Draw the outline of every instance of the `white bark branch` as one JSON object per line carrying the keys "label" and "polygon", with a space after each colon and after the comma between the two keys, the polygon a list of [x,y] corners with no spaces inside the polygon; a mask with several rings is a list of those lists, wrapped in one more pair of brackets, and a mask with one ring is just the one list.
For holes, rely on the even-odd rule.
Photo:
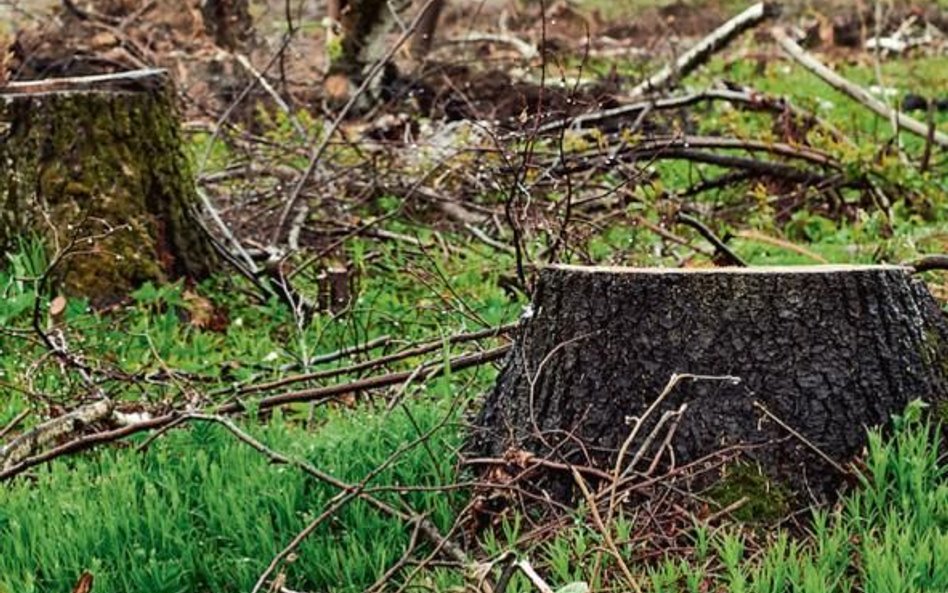
{"label": "white bark branch", "polygon": [[[844,78],[812,56],[789,37],[778,26],[772,29],[772,36],[784,52],[809,71],[837,90],[843,93],[885,119],[896,122],[898,128],[914,134],[926,139],[931,131],[929,126],[905,114],[892,109],[861,87]],[[932,141],[942,147],[948,147],[948,134],[935,130],[932,136]]]}

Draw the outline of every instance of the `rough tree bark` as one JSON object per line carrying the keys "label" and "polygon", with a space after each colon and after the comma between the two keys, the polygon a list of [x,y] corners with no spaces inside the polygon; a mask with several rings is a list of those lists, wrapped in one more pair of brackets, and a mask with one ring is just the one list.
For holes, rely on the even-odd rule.
{"label": "rough tree bark", "polygon": [[[723,381],[682,381],[659,405],[628,448],[636,452],[663,412],[687,405],[670,445],[678,466],[734,444],[770,444],[746,452],[771,477],[800,492],[832,497],[841,480],[838,470],[864,448],[867,426],[881,425],[916,397],[943,405],[948,396],[948,327],[937,303],[908,268],[893,266],[828,266],[789,268],[722,268],[707,270],[588,268],[562,266],[542,269],[531,310],[524,315],[518,338],[495,387],[478,418],[471,446],[475,453],[499,456],[512,447],[574,463],[587,463],[612,471],[620,447],[632,430],[624,419],[643,415],[675,373],[739,377],[738,385]],[[550,477],[547,485],[563,497],[572,496],[568,484]],[[831,463],[815,452],[815,447],[838,464]],[[660,437],[647,449],[654,456]]]}
{"label": "rough tree bark", "polygon": [[171,82],[163,70],[146,70],[110,75],[11,83],[0,89],[0,249],[7,249],[18,236],[34,234],[42,238],[50,250],[72,248],[73,254],[59,263],[51,277],[68,294],[85,295],[101,303],[120,297],[145,280],[161,281],[174,276],[205,277],[216,265],[217,259],[209,238],[194,215],[197,198],[189,163],[183,150]]}

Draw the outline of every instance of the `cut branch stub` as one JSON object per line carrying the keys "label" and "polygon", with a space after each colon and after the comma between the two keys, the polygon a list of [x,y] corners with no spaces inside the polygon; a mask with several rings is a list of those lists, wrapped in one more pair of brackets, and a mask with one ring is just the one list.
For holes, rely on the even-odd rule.
{"label": "cut branch stub", "polygon": [[10,83],[0,91],[0,250],[11,248],[17,237],[32,234],[41,237],[50,251],[69,251],[53,271],[53,278],[67,293],[88,296],[101,303],[120,297],[144,281],[160,281],[178,276],[204,277],[215,267],[216,257],[209,238],[194,213],[197,197],[190,167],[182,146],[172,87],[164,70],[145,70],[109,75]]}
{"label": "cut branch stub", "polygon": [[[800,492],[831,496],[841,482],[840,471],[866,444],[866,427],[881,425],[915,398],[939,402],[948,398],[948,327],[936,301],[907,268],[895,266],[832,266],[769,268],[722,268],[702,270],[595,268],[556,266],[541,270],[535,298],[506,364],[477,421],[471,447],[476,453],[499,456],[513,446],[562,462],[590,464],[612,471],[621,446],[633,431],[628,420],[643,416],[674,374],[734,376],[741,382],[689,380],[679,382],[645,420],[628,448],[627,463],[646,442],[637,470],[646,471],[664,439],[649,434],[663,413],[687,405],[661,463],[683,465],[732,445],[749,444],[746,454],[771,476]],[[562,496],[571,497],[568,480],[547,484]]]}

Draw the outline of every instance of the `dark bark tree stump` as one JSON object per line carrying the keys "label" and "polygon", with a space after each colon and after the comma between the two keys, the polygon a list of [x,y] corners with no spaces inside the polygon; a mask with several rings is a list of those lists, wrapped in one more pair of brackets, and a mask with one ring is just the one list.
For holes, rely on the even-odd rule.
{"label": "dark bark tree stump", "polygon": [[[937,302],[906,268],[894,266],[837,266],[687,270],[556,267],[542,269],[531,309],[524,316],[515,345],[476,422],[471,452],[496,457],[517,448],[558,462],[581,463],[612,471],[620,448],[631,432],[626,417],[639,417],[655,401],[674,373],[737,377],[740,383],[715,380],[682,381],[670,391],[644,423],[628,450],[637,451],[662,414],[687,404],[669,446],[677,467],[733,445],[748,445],[745,458],[796,493],[831,498],[842,481],[839,470],[866,445],[866,427],[883,425],[916,397],[943,406],[948,396],[948,326]],[[569,474],[557,484],[551,477],[545,486],[561,497],[572,497]],[[659,449],[659,437],[644,447],[651,459]],[[671,457],[666,448],[661,463],[667,468]]]}
{"label": "dark bark tree stump", "polygon": [[0,88],[0,251],[10,249],[17,237],[32,235],[41,237],[49,250],[71,248],[72,253],[57,265],[51,278],[68,294],[89,296],[96,302],[109,302],[145,281],[161,281],[176,277],[203,278],[216,267],[217,258],[209,238],[195,215],[197,196],[188,160],[183,150],[171,83],[163,70],[145,70],[112,75],[13,83]]}

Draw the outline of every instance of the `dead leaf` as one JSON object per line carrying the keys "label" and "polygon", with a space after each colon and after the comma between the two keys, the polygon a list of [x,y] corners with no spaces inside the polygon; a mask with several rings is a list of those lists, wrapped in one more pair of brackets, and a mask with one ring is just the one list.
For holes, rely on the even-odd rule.
{"label": "dead leaf", "polygon": [[61,295],[57,295],[51,302],[49,306],[49,312],[50,316],[54,317],[59,317],[64,311],[67,305],[67,299]]}
{"label": "dead leaf", "polygon": [[93,585],[93,576],[91,572],[87,571],[83,571],[73,588],[71,593],[90,593]]}
{"label": "dead leaf", "polygon": [[92,36],[89,42],[92,47],[96,49],[101,49],[114,46],[119,42],[116,36],[109,32],[101,32]]}
{"label": "dead leaf", "polygon": [[518,448],[512,447],[507,449],[504,454],[504,460],[510,464],[523,469],[527,468],[535,457],[534,453]]}
{"label": "dead leaf", "polygon": [[346,392],[348,393],[341,394],[332,399],[334,402],[344,407],[349,408],[355,408],[358,402],[356,396],[354,392]]}
{"label": "dead leaf", "polygon": [[190,323],[193,327],[205,329],[211,321],[214,313],[214,305],[207,299],[190,290],[185,290],[182,296],[189,315]]}

